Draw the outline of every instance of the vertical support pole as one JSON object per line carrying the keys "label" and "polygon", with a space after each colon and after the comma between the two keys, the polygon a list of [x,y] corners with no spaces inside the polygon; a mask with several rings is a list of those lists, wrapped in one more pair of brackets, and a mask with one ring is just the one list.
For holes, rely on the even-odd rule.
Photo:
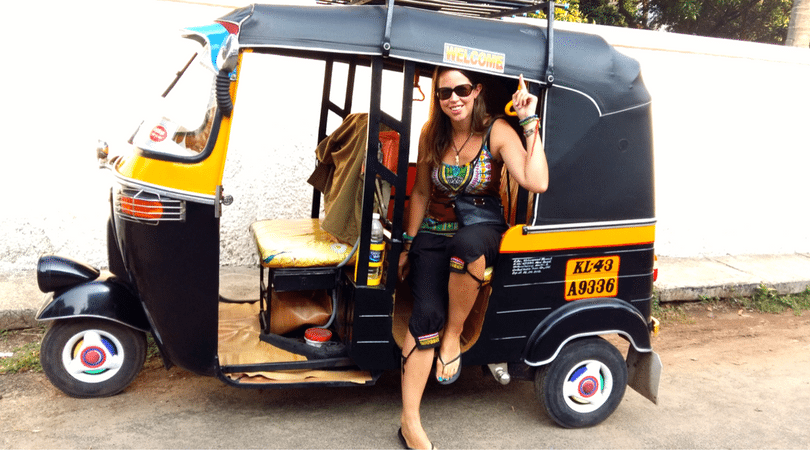
{"label": "vertical support pole", "polygon": [[[330,100],[331,94],[331,85],[333,76],[335,59],[330,57],[325,62],[324,82],[322,95],[317,142],[318,144],[327,137],[327,128],[330,111],[345,119],[351,112],[353,101],[353,96],[357,65],[355,60],[351,60],[348,71],[346,89],[344,100],[343,107],[339,107]],[[313,196],[311,214],[311,218],[318,218],[320,211],[320,192],[313,188]]]}
{"label": "vertical support pole", "polygon": [[549,87],[553,84],[554,80],[553,65],[553,45],[554,37],[553,39],[554,32],[553,28],[554,22],[555,4],[553,0],[547,3],[547,43],[545,79],[546,83],[548,83]]}
{"label": "vertical support pole", "polygon": [[394,0],[386,0],[386,14],[387,12],[383,41],[381,44],[382,55],[386,57],[388,56],[391,48],[390,40],[391,38],[391,31],[393,18],[393,14]]}
{"label": "vertical support pole", "polygon": [[413,103],[413,81],[416,74],[415,65],[412,61],[405,61],[403,69],[403,87],[401,121],[396,129],[400,135],[398,154],[398,161],[396,179],[394,185],[395,193],[394,206],[392,218],[392,242],[391,251],[388,256],[388,270],[386,282],[386,288],[392,291],[396,289],[398,270],[399,256],[403,245],[402,240],[404,217],[405,198],[407,194],[407,181],[409,161],[410,137]]}
{"label": "vertical support pole", "polygon": [[344,119],[351,113],[353,104],[353,97],[355,81],[355,77],[357,64],[354,58],[349,64],[349,65],[344,103],[341,116]]}
{"label": "vertical support pole", "polygon": [[[330,58],[325,61],[325,67],[319,123],[316,145],[322,141],[326,136],[326,132],[328,119],[328,115],[330,108],[331,83],[333,71],[334,60]],[[321,197],[320,193],[317,189],[313,188],[313,194],[311,206],[311,218],[318,218],[320,211],[320,203]]]}
{"label": "vertical support pole", "polygon": [[360,230],[360,241],[356,261],[357,273],[356,284],[364,287],[367,283],[371,228],[371,218],[374,202],[375,182],[380,164],[377,155],[379,144],[379,124],[382,116],[381,107],[383,60],[381,56],[374,56],[371,63],[371,83],[370,102],[368,120],[368,129],[362,204],[362,220]]}

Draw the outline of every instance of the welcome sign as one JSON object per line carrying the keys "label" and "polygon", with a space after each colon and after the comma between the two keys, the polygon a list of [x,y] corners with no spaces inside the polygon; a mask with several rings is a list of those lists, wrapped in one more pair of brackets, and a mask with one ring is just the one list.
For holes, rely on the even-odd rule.
{"label": "welcome sign", "polygon": [[443,62],[467,67],[479,70],[483,69],[500,73],[504,73],[505,63],[505,54],[472,48],[464,46],[448,43],[444,43],[444,49]]}

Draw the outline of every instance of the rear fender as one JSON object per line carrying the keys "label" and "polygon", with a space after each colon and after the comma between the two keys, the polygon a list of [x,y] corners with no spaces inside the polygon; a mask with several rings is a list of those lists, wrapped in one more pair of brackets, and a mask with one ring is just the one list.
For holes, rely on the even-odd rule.
{"label": "rear fender", "polygon": [[539,366],[547,364],[554,360],[564,345],[573,340],[589,336],[617,334],[627,339],[636,351],[642,353],[652,352],[648,323],[638,310],[625,301],[604,298],[581,300],[569,303],[551,313],[534,330],[523,353],[524,362],[531,366]]}
{"label": "rear fender", "polygon": [[36,315],[37,321],[51,321],[59,319],[87,317],[107,319],[141,331],[147,332],[151,329],[142,305],[136,296],[124,285],[117,281],[113,274],[103,270],[96,279],[75,285],[66,289],[58,291],[47,299]]}

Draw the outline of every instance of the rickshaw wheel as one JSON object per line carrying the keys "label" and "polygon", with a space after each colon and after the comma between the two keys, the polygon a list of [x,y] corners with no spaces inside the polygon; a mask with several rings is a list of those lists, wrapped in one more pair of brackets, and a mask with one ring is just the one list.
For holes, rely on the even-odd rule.
{"label": "rickshaw wheel", "polygon": [[89,320],[63,320],[53,322],[43,338],[40,356],[41,364],[46,375],[53,385],[71,397],[86,398],[111,396],[120,392],[132,382],[144,364],[147,348],[145,333],[133,329],[110,321],[93,319]]}
{"label": "rickshaw wheel", "polygon": [[618,406],[624,395],[627,382],[627,368],[623,357],[616,347],[599,337],[576,340],[566,345],[554,361],[538,370],[535,376],[535,390],[538,400],[543,404],[550,417],[561,426],[568,428],[579,428],[597,425],[609,417]]}

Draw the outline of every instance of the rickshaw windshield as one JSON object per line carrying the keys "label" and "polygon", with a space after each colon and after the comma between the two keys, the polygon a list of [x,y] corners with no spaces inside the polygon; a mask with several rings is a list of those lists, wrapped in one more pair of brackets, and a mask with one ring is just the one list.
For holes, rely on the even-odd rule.
{"label": "rickshaw windshield", "polygon": [[141,149],[172,157],[195,157],[204,151],[216,116],[215,85],[216,72],[211,63],[209,49],[207,45],[191,56],[172,82],[152,107],[132,138],[132,144]]}

